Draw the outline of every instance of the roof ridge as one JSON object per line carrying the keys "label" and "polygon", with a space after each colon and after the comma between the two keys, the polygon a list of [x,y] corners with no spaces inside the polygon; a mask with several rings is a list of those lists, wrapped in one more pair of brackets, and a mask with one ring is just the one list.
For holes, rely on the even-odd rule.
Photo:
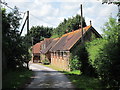
{"label": "roof ridge", "polygon": [[[78,29],[73,31],[65,34],[61,36],[63,37],[69,35],[73,33],[75,33],[81,30],[83,30],[80,28]],[[93,25],[90,25],[83,28],[84,29],[86,29],[88,26],[89,28]]]}

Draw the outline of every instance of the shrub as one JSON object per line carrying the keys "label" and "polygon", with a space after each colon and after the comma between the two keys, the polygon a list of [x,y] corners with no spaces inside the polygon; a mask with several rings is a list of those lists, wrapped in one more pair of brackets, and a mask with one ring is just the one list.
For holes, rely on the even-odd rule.
{"label": "shrub", "polygon": [[51,64],[49,63],[51,62],[47,59],[46,59],[41,62],[45,65]]}
{"label": "shrub", "polygon": [[89,54],[89,61],[92,66],[95,67],[96,70],[101,80],[103,85],[105,85],[105,87],[109,88],[114,87],[118,87],[119,89],[120,85],[120,52],[119,54],[120,50],[120,25],[117,24],[115,19],[114,18],[110,18],[109,20],[110,21],[106,23],[104,28],[103,31],[104,29],[104,34],[102,39],[98,39],[93,41],[89,43],[88,42],[87,49],[87,50]]}
{"label": "shrub", "polygon": [[71,70],[79,70],[81,64],[77,56],[72,56],[70,60],[70,66]]}

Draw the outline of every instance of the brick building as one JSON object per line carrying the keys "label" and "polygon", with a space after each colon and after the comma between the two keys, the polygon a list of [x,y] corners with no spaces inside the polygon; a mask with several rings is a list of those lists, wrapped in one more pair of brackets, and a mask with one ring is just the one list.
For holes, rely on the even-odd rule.
{"label": "brick building", "polygon": [[44,61],[45,59],[49,61],[50,61],[51,57],[50,58],[50,54],[47,49],[52,42],[53,40],[53,38],[46,38],[42,41],[40,53],[41,61]]}
{"label": "brick building", "polygon": [[[47,40],[44,40],[44,42],[47,42],[47,43],[42,44],[42,46],[44,46],[44,44],[45,44],[46,48],[44,48],[41,50],[41,52],[44,55],[43,61],[46,58],[47,60],[49,60],[50,63],[51,63],[51,53],[50,52],[50,50],[56,43],[59,40],[59,38],[55,38],[55,39],[47,39]],[[49,42],[49,43],[48,42]],[[47,43],[48,43],[48,44]]]}
{"label": "brick building", "polygon": [[[51,63],[50,64],[56,67],[60,68],[64,70],[70,70],[69,63],[71,62],[69,62],[71,54],[72,53],[76,54],[78,49],[80,48],[81,44],[82,30],[80,29],[73,31],[65,34],[63,35],[59,38],[46,38],[42,41],[40,42],[42,43],[37,43],[34,48],[37,48],[34,50],[40,53],[35,53],[34,56],[34,62],[39,59],[41,60],[41,62],[46,59],[47,60]],[[84,43],[86,41],[90,41],[92,36],[94,36],[96,38],[101,38],[101,35],[90,25],[83,28],[83,39]]]}
{"label": "brick building", "polygon": [[[64,70],[68,70],[68,71],[70,70],[69,63],[71,53],[75,53],[79,48],[81,44],[82,30],[80,29],[73,31],[69,33],[67,33],[63,35],[59,39],[49,51],[51,54],[51,65],[55,66]],[[91,25],[90,26],[84,27],[83,30],[83,40],[86,41],[90,41],[92,36],[94,35],[96,38],[100,38],[101,36]]]}
{"label": "brick building", "polygon": [[36,63],[40,62],[40,54],[41,46],[42,42],[38,42],[40,43],[36,43],[32,48],[32,59],[34,63]]}

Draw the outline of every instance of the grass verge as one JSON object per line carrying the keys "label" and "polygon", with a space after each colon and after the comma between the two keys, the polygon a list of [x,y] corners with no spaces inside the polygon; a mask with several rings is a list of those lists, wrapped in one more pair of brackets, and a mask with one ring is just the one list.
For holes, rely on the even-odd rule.
{"label": "grass verge", "polygon": [[15,71],[9,70],[4,76],[3,74],[2,83],[2,87],[3,89],[8,88],[23,88],[24,84],[28,81],[33,74],[34,73],[30,70],[28,70],[24,68],[23,68],[19,70],[13,70]]}
{"label": "grass verge", "polygon": [[50,65],[44,65],[44,66],[54,69],[63,73],[67,76],[76,88],[84,88],[86,90],[91,90],[95,89],[100,90],[101,86],[100,80],[97,78],[86,76],[82,75],[80,71],[79,70],[71,71],[63,71],[60,69]]}

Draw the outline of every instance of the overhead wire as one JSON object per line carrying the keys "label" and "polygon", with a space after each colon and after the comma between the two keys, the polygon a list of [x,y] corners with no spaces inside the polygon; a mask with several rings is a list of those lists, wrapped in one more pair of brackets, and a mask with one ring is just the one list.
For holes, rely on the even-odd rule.
{"label": "overhead wire", "polygon": [[[16,9],[14,9],[8,5],[5,1],[5,0],[3,1],[5,2],[0,1],[0,3],[4,5],[10,9],[14,11]],[[19,11],[19,13],[23,13],[24,15],[24,12]]]}
{"label": "overhead wire", "polygon": [[44,22],[53,26],[57,26],[54,24],[52,24],[38,17],[37,17],[30,13],[30,15],[37,19],[38,20],[40,20]]}
{"label": "overhead wire", "polygon": [[19,25],[20,28],[22,24],[26,13],[25,11],[24,14],[20,23],[20,27]]}

